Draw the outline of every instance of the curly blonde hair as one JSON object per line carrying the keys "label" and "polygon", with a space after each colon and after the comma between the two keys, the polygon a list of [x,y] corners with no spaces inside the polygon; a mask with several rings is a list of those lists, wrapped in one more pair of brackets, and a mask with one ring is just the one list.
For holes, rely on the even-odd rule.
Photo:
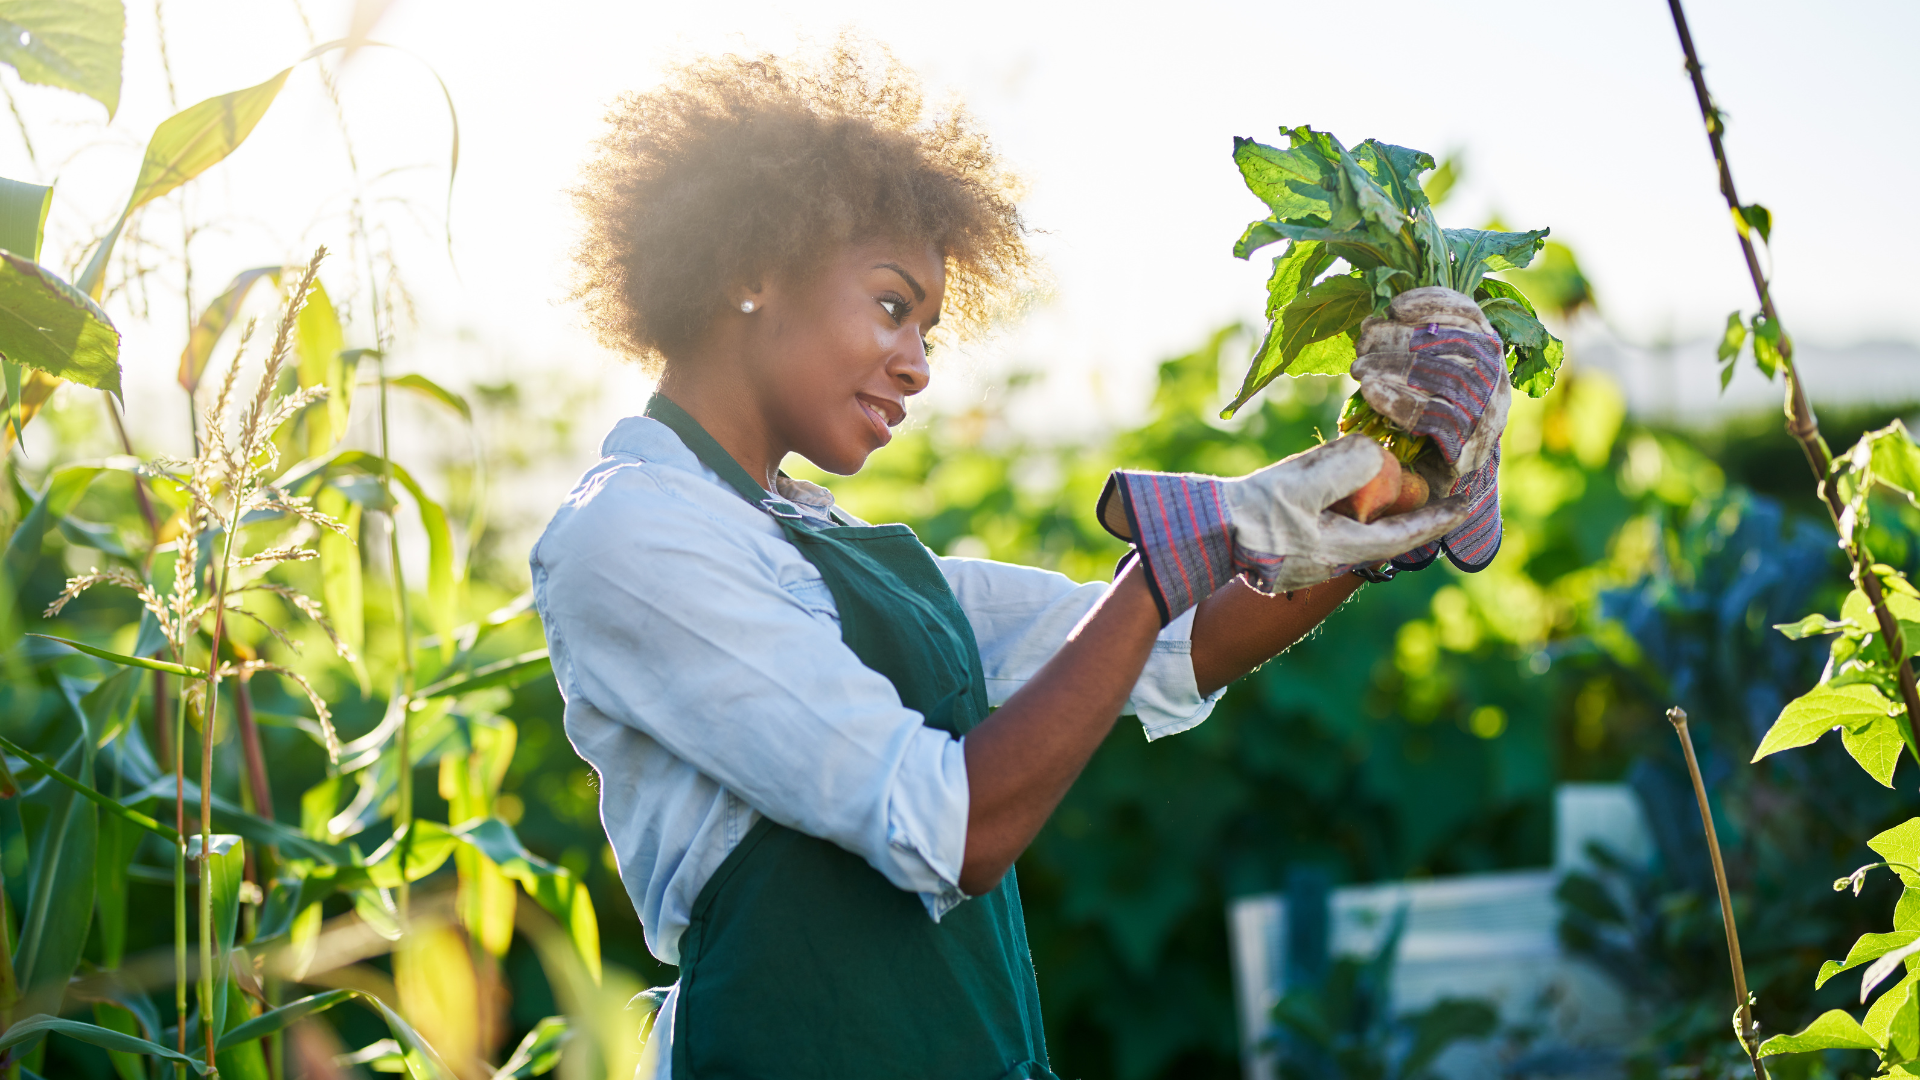
{"label": "curly blonde hair", "polygon": [[661,87],[619,98],[572,194],[584,225],[577,247],[574,292],[601,342],[653,371],[694,343],[734,293],[766,276],[803,274],[847,244],[874,239],[926,241],[943,254],[948,275],[942,325],[963,337],[977,335],[1022,297],[1034,273],[1017,204],[1018,186],[970,115],[958,105],[933,114],[927,107],[917,77],[884,50],[843,36],[817,60],[726,55],[699,58],[675,68]]}

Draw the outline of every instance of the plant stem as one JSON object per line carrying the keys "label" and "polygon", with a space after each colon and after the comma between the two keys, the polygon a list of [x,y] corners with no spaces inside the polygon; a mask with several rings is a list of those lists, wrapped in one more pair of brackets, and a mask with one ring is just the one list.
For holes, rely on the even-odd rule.
{"label": "plant stem", "polygon": [[[1714,108],[1680,0],[1668,1],[1718,170],[1721,190],[1736,223],[1736,235],[1763,313],[1776,327],[1781,324],[1749,230],[1745,223],[1721,135],[1723,126],[1718,110]],[[1846,507],[1837,486],[1830,482],[1833,456],[1823,437],[1797,372],[1790,335],[1781,334],[1779,345],[1786,386],[1784,406],[1787,430],[1799,443],[1838,530]],[[1885,644],[1896,665],[1903,712],[1896,720],[1911,755],[1920,763],[1920,742],[1915,741],[1914,718],[1920,716],[1920,692],[1899,625],[1889,610],[1880,580],[1870,572],[1865,572],[1857,544],[1848,545],[1856,582],[1871,604]]]}
{"label": "plant stem", "polygon": [[201,732],[201,801],[199,879],[200,964],[199,981],[201,1021],[206,1044],[206,1062],[215,1061],[216,1042],[224,1017],[214,1016],[214,1010],[213,901],[211,846],[211,797],[215,725],[217,721],[219,677],[219,646],[224,637],[225,598],[231,570],[231,557],[239,529],[242,507],[238,492],[232,495],[232,512],[225,526],[213,602],[214,621],[206,677],[206,703]]}
{"label": "plant stem", "polygon": [[[401,649],[400,693],[403,698],[403,710],[408,708],[415,685],[415,669],[409,608],[398,542],[398,520],[394,510],[391,453],[389,430],[388,381],[385,368],[386,350],[380,327],[377,291],[372,309],[376,340],[382,347],[375,352],[379,398],[379,433],[383,491],[386,501],[388,550],[395,617]],[[402,837],[398,853],[400,876],[398,906],[401,924],[407,925],[410,903],[408,871],[413,813],[413,784],[409,714],[403,711],[396,740],[398,784],[395,832]],[[378,290],[370,251],[368,257],[369,287]]]}
{"label": "plant stem", "polygon": [[1689,732],[1687,714],[1679,706],[1668,709],[1667,717],[1675,729],[1682,747],[1703,823],[1723,917],[1738,1008],[1741,1045],[1749,1057],[1757,1080],[1767,1080],[1767,1075],[1757,1055],[1757,1027],[1753,1020],[1735,918],[1721,852],[1706,791]]}
{"label": "plant stem", "polygon": [[[174,877],[175,887],[175,955],[176,968],[175,997],[177,1024],[177,1051],[185,1054],[187,961],[186,873],[185,843],[176,841]],[[176,835],[184,836],[186,829],[184,815],[184,753],[186,737],[188,702],[184,677],[179,692],[174,732],[173,761],[176,784]],[[176,1063],[176,1075],[184,1080],[186,1065]],[[176,663],[182,658],[183,651],[176,651]]]}

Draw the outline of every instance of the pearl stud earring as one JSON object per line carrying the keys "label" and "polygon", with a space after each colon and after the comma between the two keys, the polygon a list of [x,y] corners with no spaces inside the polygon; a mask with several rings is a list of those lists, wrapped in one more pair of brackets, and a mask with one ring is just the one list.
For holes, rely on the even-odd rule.
{"label": "pearl stud earring", "polygon": [[744,299],[739,306],[742,313],[752,313],[756,308],[755,302],[751,299]]}

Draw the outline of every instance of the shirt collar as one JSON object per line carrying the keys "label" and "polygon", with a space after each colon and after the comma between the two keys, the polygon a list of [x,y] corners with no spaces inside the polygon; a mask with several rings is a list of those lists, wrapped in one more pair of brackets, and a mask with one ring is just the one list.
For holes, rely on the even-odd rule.
{"label": "shirt collar", "polygon": [[[601,448],[601,456],[628,455],[702,476],[718,486],[726,486],[719,476],[701,462],[673,430],[660,421],[645,416],[632,416],[620,420],[604,439]],[[777,481],[779,496],[824,514],[835,506],[833,496],[827,489],[803,480],[781,477]]]}

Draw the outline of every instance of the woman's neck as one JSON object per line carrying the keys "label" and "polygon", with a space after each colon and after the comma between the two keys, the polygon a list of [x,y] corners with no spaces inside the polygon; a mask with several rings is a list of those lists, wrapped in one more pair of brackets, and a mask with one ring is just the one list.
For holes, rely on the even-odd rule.
{"label": "woman's neck", "polygon": [[747,379],[719,364],[678,364],[668,363],[656,391],[686,412],[751,476],[770,492],[775,490],[774,478],[789,449],[776,437]]}

